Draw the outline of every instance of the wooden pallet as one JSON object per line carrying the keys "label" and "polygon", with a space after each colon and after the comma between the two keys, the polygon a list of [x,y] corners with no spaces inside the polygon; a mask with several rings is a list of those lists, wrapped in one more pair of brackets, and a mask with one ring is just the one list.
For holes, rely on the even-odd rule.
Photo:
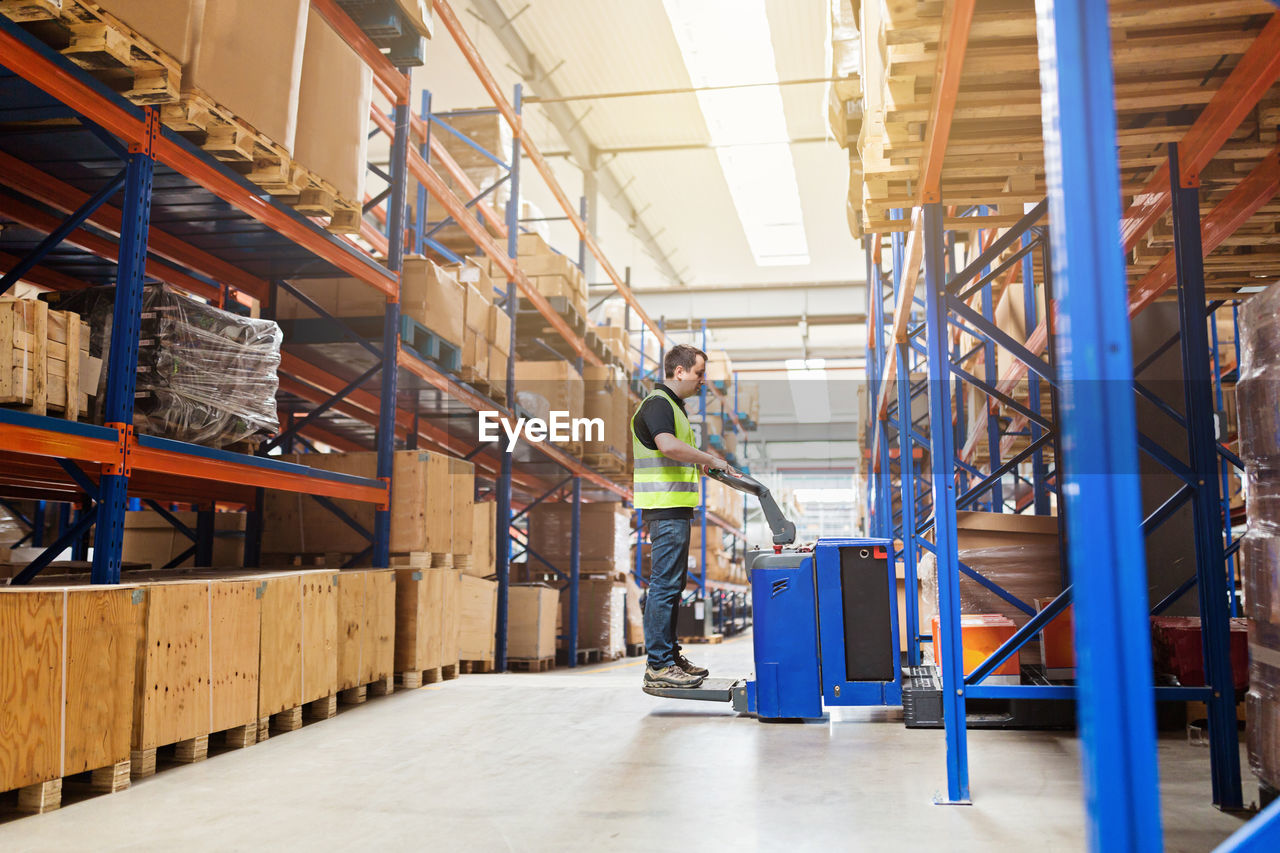
{"label": "wooden pallet", "polygon": [[723,642],[724,638],[723,634],[717,633],[703,636],[680,637],[678,641],[682,644],[718,644]]}
{"label": "wooden pallet", "polygon": [[512,671],[537,673],[552,670],[556,667],[555,656],[534,659],[512,658],[508,658],[508,668]]}
{"label": "wooden pallet", "polygon": [[620,454],[615,450],[603,453],[590,453],[582,455],[583,462],[600,473],[608,475],[618,475],[627,473],[627,465],[625,457]]}
{"label": "wooden pallet", "polygon": [[[576,656],[576,666],[584,666],[603,662],[602,649],[596,648],[589,649],[578,649]],[[558,649],[556,658],[558,666],[568,666],[568,658],[566,649]]]}
{"label": "wooden pallet", "polygon": [[161,121],[165,126],[187,138],[215,158],[222,161],[269,194],[292,207],[300,214],[311,217],[328,218],[327,229],[335,233],[358,233],[363,215],[361,206],[343,197],[333,185],[294,160],[290,152],[198,89],[181,93],[179,99],[161,106]]}
{"label": "wooden pallet", "polygon": [[625,655],[628,657],[638,657],[646,654],[646,646],[642,643],[632,643],[625,646]]}
{"label": "wooden pallet", "polygon": [[76,790],[94,793],[112,793],[128,789],[131,783],[130,761],[126,760],[106,767],[32,784],[16,789],[16,811],[22,814],[42,814],[59,809],[62,804],[64,790]]}
{"label": "wooden pallet", "polygon": [[153,43],[93,3],[80,0],[0,0],[0,13],[21,25],[38,39],[135,104],[150,105],[169,103],[179,97],[181,82],[181,64]]}
{"label": "wooden pallet", "polygon": [[158,759],[165,759],[180,764],[189,764],[204,761],[208,757],[210,742],[219,743],[230,749],[241,749],[256,744],[260,738],[259,726],[256,721],[239,726],[157,747],[130,751],[130,774],[133,779],[145,778],[156,774]]}
{"label": "wooden pallet", "polygon": [[461,674],[482,674],[494,672],[495,664],[493,660],[463,660],[459,662],[459,670]]}
{"label": "wooden pallet", "polygon": [[343,705],[354,705],[363,704],[370,697],[378,697],[388,695],[394,692],[395,684],[395,676],[391,675],[371,682],[342,690],[338,694],[338,702]]}
{"label": "wooden pallet", "polygon": [[460,664],[455,663],[422,670],[401,672],[395,675],[396,682],[406,689],[417,689],[427,684],[456,679],[460,673]]}
{"label": "wooden pallet", "polygon": [[401,343],[424,360],[434,364],[445,372],[455,373],[461,368],[461,348],[447,341],[412,318],[402,314],[401,319]]}

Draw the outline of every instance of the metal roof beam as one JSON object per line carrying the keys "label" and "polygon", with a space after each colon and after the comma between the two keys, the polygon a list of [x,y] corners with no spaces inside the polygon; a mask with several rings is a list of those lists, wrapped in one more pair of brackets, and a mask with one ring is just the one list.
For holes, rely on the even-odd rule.
{"label": "metal roof beam", "polygon": [[[663,274],[678,283],[683,280],[626,195],[621,183],[608,166],[598,165],[598,151],[570,109],[563,101],[540,104],[548,117],[564,139],[572,155],[584,170],[596,172],[600,191],[630,225]],[[544,99],[559,99],[562,94],[522,38],[511,21],[495,0],[472,0],[475,11],[492,30],[509,54],[515,67],[530,86],[534,87]]]}

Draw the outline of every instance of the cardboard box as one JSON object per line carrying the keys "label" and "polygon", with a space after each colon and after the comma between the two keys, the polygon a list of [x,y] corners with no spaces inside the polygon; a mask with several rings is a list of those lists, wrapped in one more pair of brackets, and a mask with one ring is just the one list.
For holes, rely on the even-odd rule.
{"label": "cardboard box", "polygon": [[[615,573],[626,572],[630,567],[630,544],[633,514],[618,503],[591,503],[581,505],[579,522],[580,532],[579,562],[581,575],[604,574],[610,577]],[[544,501],[528,511],[530,548],[567,573],[571,556],[572,506],[566,503],[553,503]]]}
{"label": "cardboard box", "polygon": [[[390,550],[394,553],[452,553],[452,483],[448,457],[427,451],[398,451],[394,456]],[[268,490],[264,504],[263,554],[286,554],[360,553],[368,547],[368,541],[306,494]],[[324,470],[371,478],[376,476],[376,452],[284,455],[280,459]],[[367,530],[373,530],[374,510],[371,503],[337,499],[336,504]]]}
{"label": "cardboard box", "polygon": [[369,113],[372,94],[372,74],[369,67],[328,23],[322,14],[312,9],[308,17],[299,92],[295,158],[298,163],[335,187],[344,201],[363,204],[367,159]]}
{"label": "cardboard box", "polygon": [[[464,339],[466,300],[466,292],[460,283],[435,263],[420,257],[405,258],[402,276],[402,309],[427,328],[455,346],[462,346]],[[410,298],[406,301],[404,295],[407,290]]]}
{"label": "cardboard box", "polygon": [[461,574],[460,608],[459,659],[471,661],[493,661],[495,653],[497,582]]}
{"label": "cardboard box", "polygon": [[[578,633],[578,649],[600,649],[603,655],[610,659],[624,654],[625,587],[615,586],[612,578],[581,578],[579,582]],[[569,612],[570,594],[567,588],[560,591],[560,621],[559,634],[563,636],[569,633]],[[560,648],[568,648],[563,638],[558,644]]]}
{"label": "cardboard box", "polygon": [[468,328],[464,332],[464,342],[462,350],[462,365],[465,370],[472,371],[475,376],[487,379],[490,374],[489,357],[492,347],[481,333]]}
{"label": "cardboard box", "polygon": [[559,593],[555,588],[541,584],[520,584],[509,587],[508,630],[508,658],[520,660],[538,660],[555,657],[557,628],[557,616]]}
{"label": "cardboard box", "polygon": [[550,411],[568,411],[570,419],[582,417],[584,404],[584,390],[581,378],[574,366],[566,361],[516,361],[516,385],[520,391],[535,394],[546,400]]}
{"label": "cardboard box", "polygon": [[304,43],[310,4],[305,0],[275,0],[267,4],[257,0],[217,0],[206,4],[190,61],[183,67],[182,90],[201,92],[288,152],[294,152]]}
{"label": "cardboard box", "polygon": [[[153,569],[162,569],[189,549],[194,543],[159,514],[149,510],[126,512],[122,557],[123,562],[150,564]],[[213,543],[212,566],[233,566],[243,562],[243,537],[216,535],[220,533],[244,533],[246,517],[245,513],[217,512],[214,516],[215,537]],[[198,522],[198,513],[189,511],[179,511],[170,513],[189,529],[195,532]],[[193,555],[178,563],[177,567],[195,566]]]}
{"label": "cardboard box", "polygon": [[153,43],[183,66],[189,64],[205,11],[206,0],[95,0],[96,5],[117,18]]}
{"label": "cardboard box", "polygon": [[465,284],[465,323],[466,327],[484,337],[488,331],[490,309],[492,305],[492,299],[486,297],[482,291],[474,284]]}
{"label": "cardboard box", "polygon": [[495,304],[491,304],[488,313],[488,321],[486,329],[486,339],[494,348],[504,354],[509,354],[511,347],[511,319],[504,308]]}
{"label": "cardboard box", "polygon": [[584,452],[588,454],[617,453],[625,463],[628,448],[631,444],[630,424],[631,408],[629,389],[625,374],[619,367],[611,366],[585,366],[583,370],[584,390],[584,416],[588,418],[600,418],[604,424],[603,439],[588,441]]}

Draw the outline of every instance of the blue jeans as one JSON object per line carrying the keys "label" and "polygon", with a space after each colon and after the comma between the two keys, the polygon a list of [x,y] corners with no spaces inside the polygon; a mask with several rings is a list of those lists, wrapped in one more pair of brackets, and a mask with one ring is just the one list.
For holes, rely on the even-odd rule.
{"label": "blue jeans", "polygon": [[644,614],[644,631],[648,657],[648,665],[656,670],[672,665],[679,648],[677,641],[677,618],[681,597],[686,584],[691,533],[691,525],[689,519],[658,519],[647,522],[649,539],[651,544],[651,567]]}

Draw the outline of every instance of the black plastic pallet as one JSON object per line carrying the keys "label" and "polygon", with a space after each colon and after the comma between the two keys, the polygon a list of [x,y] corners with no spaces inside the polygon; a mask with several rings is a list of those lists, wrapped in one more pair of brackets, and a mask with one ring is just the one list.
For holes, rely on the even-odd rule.
{"label": "black plastic pallet", "polygon": [[[1046,700],[1038,699],[966,699],[966,727],[970,729],[1075,729],[1075,703],[1067,699]],[[915,729],[935,729],[944,727],[942,677],[935,666],[904,667],[902,699],[905,727]],[[1036,675],[1024,670],[1024,680],[1044,681]]]}

